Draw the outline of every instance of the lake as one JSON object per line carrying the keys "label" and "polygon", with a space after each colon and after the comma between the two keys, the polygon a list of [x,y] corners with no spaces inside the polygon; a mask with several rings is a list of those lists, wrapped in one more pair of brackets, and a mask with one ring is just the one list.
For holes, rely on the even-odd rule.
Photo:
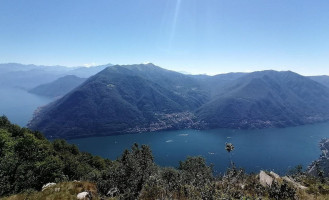
{"label": "lake", "polygon": [[317,124],[286,128],[279,128],[256,130],[239,130],[227,129],[205,130],[189,130],[167,131],[123,135],[103,137],[86,138],[69,140],[69,142],[77,145],[80,150],[111,159],[115,159],[119,157],[125,149],[130,148],[135,142],[139,144],[146,144],[151,147],[156,163],[162,166],[170,166],[177,167],[180,160],[184,160],[188,156],[195,156],[200,155],[206,158],[207,164],[214,164],[214,173],[221,173],[225,171],[229,165],[229,156],[225,149],[225,142],[230,142],[234,144],[235,148],[232,154],[233,161],[238,167],[242,167],[248,172],[258,172],[262,169],[268,170],[272,170],[280,174],[284,174],[297,165],[300,164],[306,167],[314,160],[320,156],[321,152],[318,145],[321,138],[329,137],[329,123]]}
{"label": "lake", "polygon": [[11,122],[17,124],[21,126],[26,126],[29,121],[32,117],[35,109],[39,107],[47,104],[53,100],[53,99],[36,95],[29,93],[25,90],[17,88],[6,88],[0,87],[0,115],[6,115]]}

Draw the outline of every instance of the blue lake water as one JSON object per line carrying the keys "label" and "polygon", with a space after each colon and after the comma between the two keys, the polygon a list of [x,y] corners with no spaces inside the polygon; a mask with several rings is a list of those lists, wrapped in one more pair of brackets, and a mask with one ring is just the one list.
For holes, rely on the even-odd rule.
{"label": "blue lake water", "polygon": [[37,107],[45,105],[53,100],[50,98],[40,96],[29,93],[25,90],[16,88],[0,88],[0,115],[6,115],[12,123],[17,124],[21,126],[25,126],[32,117],[34,111]]}
{"label": "blue lake water", "polygon": [[70,140],[69,142],[77,145],[81,150],[110,159],[115,159],[119,157],[124,150],[131,147],[135,142],[139,144],[146,144],[151,147],[156,163],[162,166],[170,166],[177,167],[180,160],[184,160],[188,156],[195,156],[200,155],[206,158],[207,164],[213,164],[215,173],[225,172],[229,164],[229,156],[225,149],[225,142],[230,142],[234,144],[235,148],[232,154],[232,159],[238,167],[242,167],[249,172],[257,172],[262,169],[273,170],[282,175],[300,163],[306,168],[311,162],[319,157],[321,152],[318,145],[321,138],[329,137],[329,123],[317,124],[286,128],[279,128],[256,130],[237,130],[227,129],[205,130],[189,130],[167,131],[148,133],[133,134],[103,137],[96,137]]}

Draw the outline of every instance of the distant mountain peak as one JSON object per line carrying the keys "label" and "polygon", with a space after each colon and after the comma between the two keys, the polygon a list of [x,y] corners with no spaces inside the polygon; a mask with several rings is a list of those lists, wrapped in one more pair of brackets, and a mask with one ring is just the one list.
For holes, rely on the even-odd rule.
{"label": "distant mountain peak", "polygon": [[149,61],[145,62],[144,62],[140,64],[147,65],[155,65],[151,62],[147,62]]}
{"label": "distant mountain peak", "polygon": [[[123,70],[128,70],[131,72],[146,72],[146,73],[150,72],[155,73],[159,73],[167,71],[167,72],[171,70],[168,70],[155,65],[152,63],[148,63],[150,64],[139,64],[121,65],[116,65],[110,66],[106,68],[108,72],[109,71],[113,70],[116,72],[128,73],[126,72],[128,71],[120,71]],[[178,73],[178,72],[171,71],[171,72]]]}
{"label": "distant mountain peak", "polygon": [[74,75],[66,75],[66,76],[58,78],[58,79],[52,82],[45,84],[40,85],[28,91],[31,93],[38,94],[36,95],[46,96],[54,98],[57,98],[62,96],[66,94],[73,89],[84,82],[87,78],[81,78]]}

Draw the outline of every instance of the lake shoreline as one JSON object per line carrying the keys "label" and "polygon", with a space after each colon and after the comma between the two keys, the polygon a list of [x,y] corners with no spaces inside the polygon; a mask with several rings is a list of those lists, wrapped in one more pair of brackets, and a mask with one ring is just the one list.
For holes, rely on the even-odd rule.
{"label": "lake shoreline", "polygon": [[99,137],[107,137],[125,135],[131,135],[149,133],[154,133],[156,134],[161,132],[180,131],[188,130],[201,131],[223,130],[244,131],[250,131],[265,130],[280,129],[284,129],[295,128],[300,127],[313,125],[324,124],[329,123],[328,121],[323,121],[325,122],[320,122],[300,125],[283,127],[277,127],[257,128],[246,128],[248,129],[240,128],[190,128],[183,128],[179,129],[173,128],[163,129],[159,129],[151,131],[119,131],[108,134],[82,135],[70,136],[66,137],[46,136],[48,140],[49,139],[51,140],[58,139],[62,139],[69,140],[86,138]]}
{"label": "lake shoreline", "polygon": [[319,158],[314,160],[308,167],[307,170],[308,173],[314,176],[318,176],[319,170],[320,168],[324,169],[324,171],[322,171],[326,174],[329,174],[329,169],[325,168],[326,165],[329,164],[329,138],[322,138],[320,142],[319,143],[319,147],[321,151],[321,154]]}

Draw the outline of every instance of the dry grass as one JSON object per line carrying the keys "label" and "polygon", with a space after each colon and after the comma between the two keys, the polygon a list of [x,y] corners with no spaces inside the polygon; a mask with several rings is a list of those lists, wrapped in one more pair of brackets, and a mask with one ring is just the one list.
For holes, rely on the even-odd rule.
{"label": "dry grass", "polygon": [[[102,198],[98,194],[95,184],[88,182],[62,182],[50,187],[43,191],[33,191],[1,198],[1,200],[77,200],[77,194],[84,191],[88,191],[92,192],[93,196],[93,200],[99,200]],[[299,189],[296,191],[297,199],[304,200],[329,200],[329,194],[323,194],[312,192],[308,190],[303,190]],[[246,189],[241,191],[245,197],[244,199],[252,199],[257,195],[245,188]],[[171,198],[187,200],[189,198],[177,194],[173,194]],[[142,195],[140,199],[155,199],[144,194],[144,196]],[[224,188],[217,188],[217,192],[222,192]],[[231,190],[241,190],[241,188],[236,188],[232,187]],[[104,198],[101,199],[111,200],[115,200],[115,198]],[[261,199],[268,199],[266,196]],[[159,191],[153,191],[156,193]],[[222,196],[223,194],[218,195]]]}
{"label": "dry grass", "polygon": [[92,183],[88,182],[62,182],[64,183],[59,183],[42,191],[37,192],[37,191],[23,193],[21,194],[15,195],[8,197],[1,198],[1,200],[68,200],[77,199],[77,194],[84,191],[88,191],[92,192],[93,196],[93,199],[98,200],[100,199],[97,192],[96,185]]}

